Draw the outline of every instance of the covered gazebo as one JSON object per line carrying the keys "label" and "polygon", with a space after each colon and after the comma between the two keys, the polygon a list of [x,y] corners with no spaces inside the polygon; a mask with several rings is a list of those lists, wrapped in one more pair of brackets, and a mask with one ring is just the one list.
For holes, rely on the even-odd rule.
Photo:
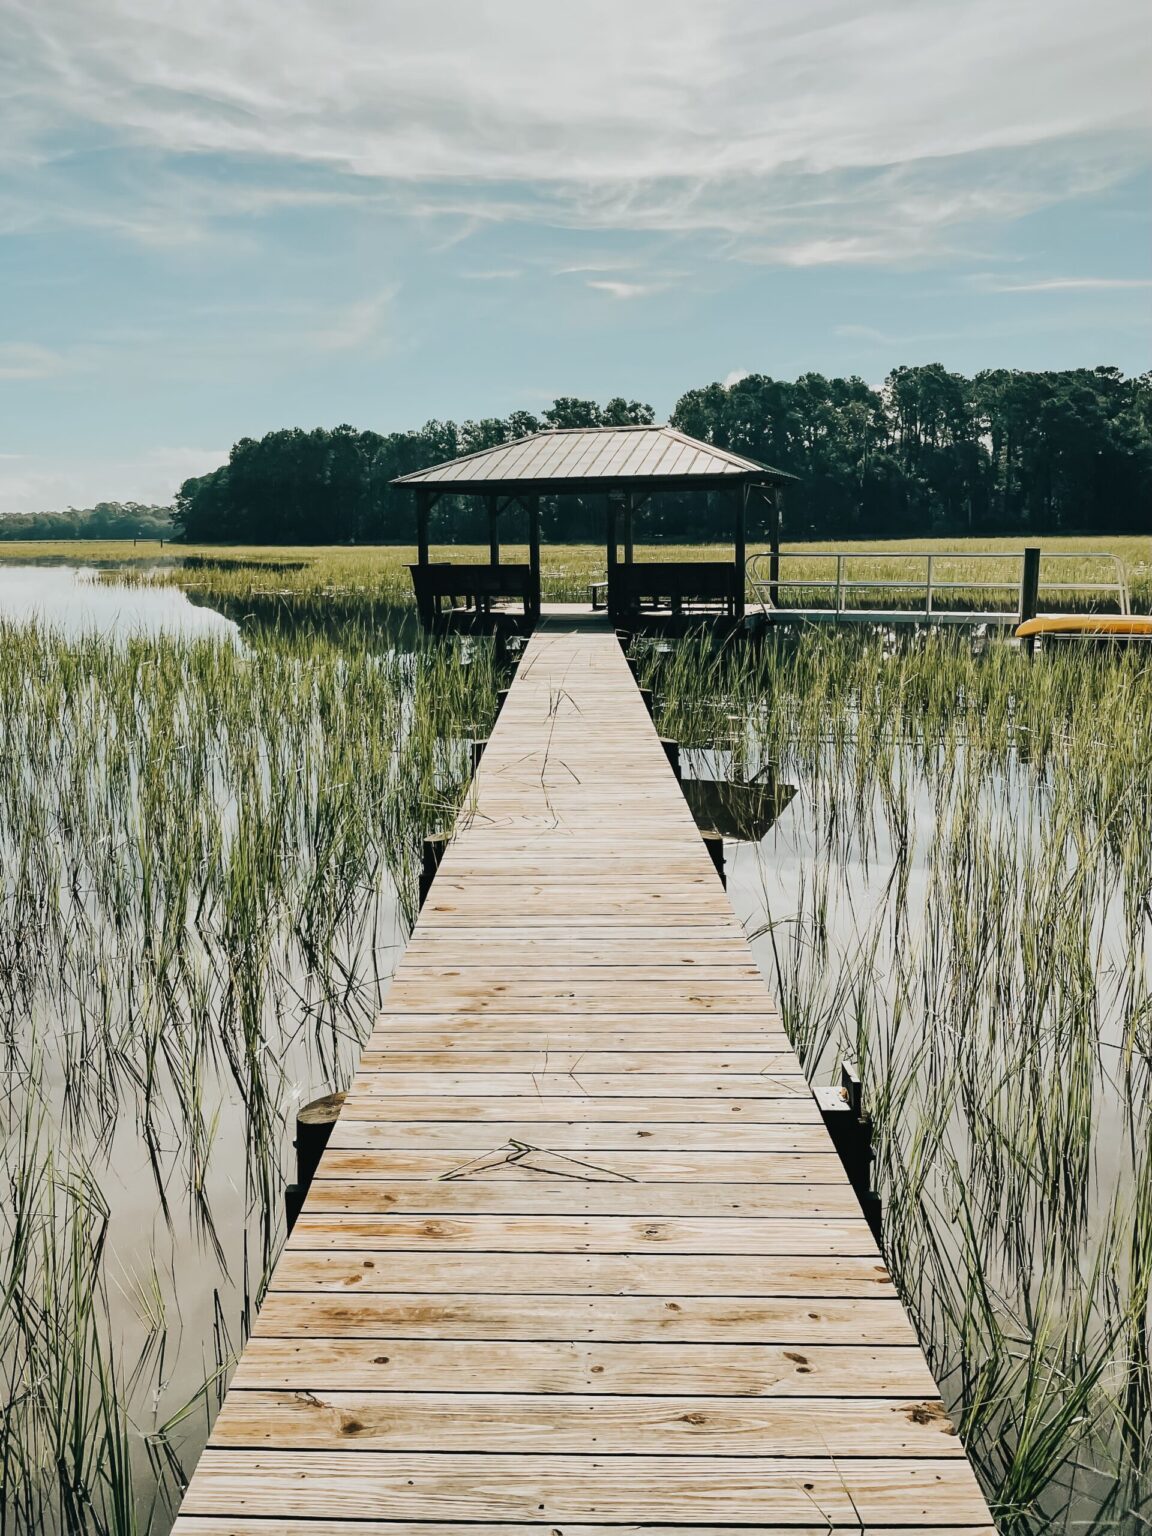
{"label": "covered gazebo", "polygon": [[[644,614],[719,611],[735,619],[743,616],[746,531],[750,509],[757,503],[769,509],[773,583],[778,573],[781,486],[796,477],[687,436],[668,426],[550,429],[396,478],[394,484],[412,489],[416,503],[418,561],[411,569],[420,618],[428,629],[437,626],[442,600],[463,598],[481,614],[510,599],[520,599],[526,624],[537,622],[541,610],[539,498],[558,495],[603,495],[607,504],[606,562],[608,610],[617,624],[633,623]],[[655,493],[687,490],[724,492],[730,500],[733,559],[721,561],[636,561],[633,516]],[[430,561],[429,528],[431,507],[442,496],[481,496],[487,502],[490,556],[484,565]],[[515,503],[527,513],[529,564],[500,564],[499,515]]]}

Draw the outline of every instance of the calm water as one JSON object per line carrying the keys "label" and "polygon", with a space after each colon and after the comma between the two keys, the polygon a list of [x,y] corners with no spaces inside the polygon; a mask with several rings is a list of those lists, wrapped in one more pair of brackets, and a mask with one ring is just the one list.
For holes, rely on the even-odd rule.
{"label": "calm water", "polygon": [[236,637],[238,626],[213,608],[194,605],[180,588],[110,585],[100,580],[98,568],[84,565],[21,565],[0,561],[0,619],[16,623],[36,622],[68,636],[99,633],[110,634]]}

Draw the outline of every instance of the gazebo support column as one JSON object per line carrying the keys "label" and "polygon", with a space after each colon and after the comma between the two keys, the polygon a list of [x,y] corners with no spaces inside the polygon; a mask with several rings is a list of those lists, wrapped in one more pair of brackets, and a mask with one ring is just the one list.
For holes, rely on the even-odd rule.
{"label": "gazebo support column", "polygon": [[492,566],[496,566],[500,564],[499,518],[499,504],[496,495],[491,495],[486,498],[489,547],[489,561]]}
{"label": "gazebo support column", "polygon": [[634,514],[635,508],[633,494],[626,492],[623,499],[624,519],[624,561],[627,566],[632,566],[634,562]]}
{"label": "gazebo support column", "polygon": [[617,609],[619,601],[619,584],[616,578],[617,564],[617,504],[620,494],[610,491],[607,496],[606,521],[606,569],[609,613],[614,622],[618,617]]}
{"label": "gazebo support column", "polygon": [[[430,563],[429,530],[433,493],[422,487],[417,487],[415,492],[417,544],[417,562],[420,569],[426,569]],[[425,590],[418,585],[417,590],[419,616],[422,627],[429,632],[433,629],[439,601],[428,596]]]}
{"label": "gazebo support column", "polygon": [[541,549],[539,497],[527,497],[524,503],[527,509],[531,594],[529,619],[532,624],[539,623],[541,615]]}
{"label": "gazebo support column", "polygon": [[418,564],[425,568],[429,563],[429,530],[431,495],[427,490],[419,487],[416,491],[416,515]]}
{"label": "gazebo support column", "polygon": [[777,486],[771,491],[765,491],[769,496],[771,508],[769,577],[770,581],[769,593],[771,602],[774,607],[779,607],[780,552],[782,499],[783,492],[781,487]]}
{"label": "gazebo support column", "polygon": [[735,592],[734,617],[740,619],[744,617],[745,597],[745,578],[747,527],[747,505],[750,492],[748,486],[741,486],[736,493],[735,523],[734,536]]}

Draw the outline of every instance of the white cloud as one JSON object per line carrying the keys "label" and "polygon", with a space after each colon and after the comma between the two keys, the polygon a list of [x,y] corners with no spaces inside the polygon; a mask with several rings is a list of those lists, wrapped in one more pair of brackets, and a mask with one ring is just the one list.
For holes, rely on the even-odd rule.
{"label": "white cloud", "polygon": [[[63,195],[48,200],[54,218],[97,216],[153,240],[192,238],[200,209],[291,200],[291,172],[313,177],[305,196],[375,199],[409,214],[451,216],[450,240],[464,239],[489,220],[515,218],[620,228],[705,229],[748,240],[745,258],[799,265],[884,261],[931,253],[942,231],[969,220],[1008,218],[1116,177],[1143,155],[1138,126],[1147,114],[1142,49],[1143,7],[1134,0],[1087,8],[1078,0],[880,0],[865,10],[847,0],[765,5],[758,0],[573,0],[563,8],[516,0],[481,7],[472,0],[344,0],[336,11],[324,0],[201,0],[193,7],[158,6],[150,0],[6,0],[10,38],[0,142],[14,176],[65,174],[53,159],[67,135],[153,157],[145,198],[116,209]],[[165,218],[163,182],[179,157],[187,211]],[[196,185],[195,155],[222,157],[238,168],[239,181],[206,173]],[[41,217],[21,193],[7,221]]]}
{"label": "white cloud", "polygon": [[183,479],[206,472],[227,461],[228,450],[188,447],[159,447],[132,458],[91,460],[82,462],[54,462],[50,468],[20,467],[28,462],[21,455],[0,456],[0,514],[64,510],[69,506],[88,507],[100,501],[131,501],[160,505],[169,504]]}
{"label": "white cloud", "polygon": [[660,283],[639,283],[609,279],[587,280],[586,286],[591,289],[604,292],[617,299],[627,299],[647,297],[664,290],[667,285]]}
{"label": "white cloud", "polygon": [[62,353],[36,343],[0,342],[0,380],[17,380],[28,381],[52,378],[72,370],[75,364]]}
{"label": "white cloud", "polygon": [[734,369],[727,374],[722,381],[725,387],[730,388],[745,378],[749,377],[749,371],[744,369]]}

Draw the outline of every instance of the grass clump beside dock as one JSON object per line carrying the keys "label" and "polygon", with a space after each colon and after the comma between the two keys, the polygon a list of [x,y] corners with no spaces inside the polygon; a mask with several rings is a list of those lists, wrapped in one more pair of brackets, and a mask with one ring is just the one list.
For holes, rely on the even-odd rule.
{"label": "grass clump beside dock", "polygon": [[243,647],[230,641],[59,636],[31,626],[0,625],[0,1039],[6,1082],[0,1155],[0,1352],[7,1409],[0,1423],[4,1531],[136,1534],[169,1528],[183,1455],[196,1456],[283,1235],[283,1185],[292,1117],[301,1099],[346,1082],[413,912],[422,836],[449,821],[469,775],[469,736],[485,734],[494,710],[499,665],[490,643],[386,648],[377,632]]}
{"label": "grass clump beside dock", "polygon": [[875,1124],[885,1251],[1004,1532],[1137,1531],[1152,1518],[1152,1364],[1149,1359],[1152,1183],[1152,655],[1066,646],[1029,664],[1016,647],[938,635],[905,639],[826,633],[718,652],[701,640],[649,649],[641,673],[657,692],[659,728],[744,779],[774,775],[799,791],[764,843],[730,850],[730,890],[766,974],[775,976],[787,1028],[813,1081],[830,1081],[845,1055],[860,1063]]}

